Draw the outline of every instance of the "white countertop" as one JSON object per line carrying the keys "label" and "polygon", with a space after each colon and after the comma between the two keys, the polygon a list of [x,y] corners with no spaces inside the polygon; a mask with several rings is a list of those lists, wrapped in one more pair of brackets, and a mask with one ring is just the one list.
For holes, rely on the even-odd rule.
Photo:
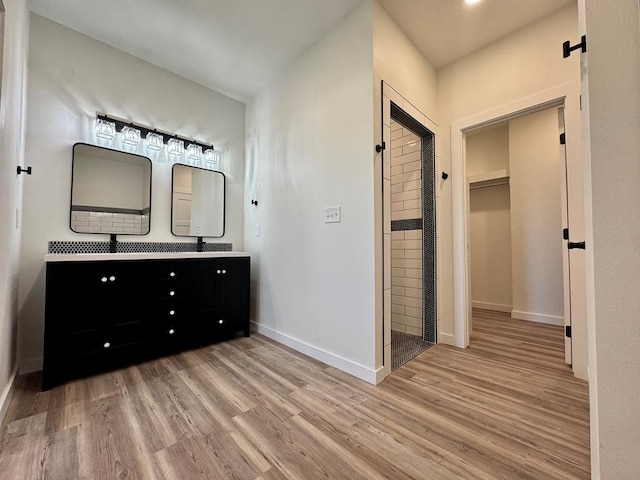
{"label": "white countertop", "polygon": [[230,251],[221,251],[219,252],[160,252],[118,253],[102,253],[80,254],[48,254],[44,256],[45,262],[62,262],[85,261],[129,260],[166,259],[201,258],[217,258],[240,257],[250,257],[250,254],[246,252]]}

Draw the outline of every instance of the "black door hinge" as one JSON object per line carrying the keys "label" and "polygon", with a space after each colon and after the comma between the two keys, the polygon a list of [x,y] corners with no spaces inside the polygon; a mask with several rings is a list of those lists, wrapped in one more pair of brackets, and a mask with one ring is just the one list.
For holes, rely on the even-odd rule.
{"label": "black door hinge", "polygon": [[565,326],[565,335],[567,338],[571,338],[572,336],[571,326],[570,325],[566,325],[568,326]]}
{"label": "black door hinge", "polygon": [[581,39],[581,43],[571,46],[570,41],[565,41],[563,44],[563,58],[566,58],[570,56],[571,52],[577,49],[581,49],[582,53],[586,52],[587,50],[586,35],[582,35]]}
{"label": "black door hinge", "polygon": [[565,145],[566,143],[566,137],[565,133],[561,133],[563,134],[560,134],[560,143],[561,145]]}
{"label": "black door hinge", "polygon": [[584,241],[580,242],[569,242],[568,245],[568,249],[586,249],[586,246]]}
{"label": "black door hinge", "polygon": [[569,238],[569,230],[568,228],[564,228],[563,231],[563,238],[564,240],[568,240]]}

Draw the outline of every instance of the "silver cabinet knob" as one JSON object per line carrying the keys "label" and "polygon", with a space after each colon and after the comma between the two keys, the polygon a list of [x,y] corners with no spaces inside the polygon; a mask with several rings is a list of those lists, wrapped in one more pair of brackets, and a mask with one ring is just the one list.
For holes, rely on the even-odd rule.
{"label": "silver cabinet knob", "polygon": [[170,297],[171,296],[174,296],[175,294],[175,290],[174,292],[173,290],[169,292]]}
{"label": "silver cabinet knob", "polygon": [[224,320],[223,319],[219,319],[218,322],[218,323],[222,325],[224,322]]}
{"label": "silver cabinet knob", "polygon": [[108,280],[109,279],[105,276],[104,275],[101,279],[101,282],[106,283]]}
{"label": "silver cabinet knob", "polygon": [[173,335],[175,332],[175,330],[173,329],[171,329],[167,332],[171,335]]}
{"label": "silver cabinet knob", "polygon": [[221,272],[221,270],[217,270],[217,272],[215,273],[220,274]]}
{"label": "silver cabinet knob", "polygon": [[173,316],[174,314],[175,316],[175,310],[170,310],[169,313],[169,315]]}
{"label": "silver cabinet knob", "polygon": [[170,272],[169,275],[171,277],[175,277],[176,275],[176,273],[174,272]]}
{"label": "silver cabinet knob", "polygon": [[226,270],[222,270],[222,274],[226,274]]}
{"label": "silver cabinet knob", "polygon": [[105,349],[110,347],[111,346],[110,342],[105,342],[103,345],[103,346]]}
{"label": "silver cabinet knob", "polygon": [[112,276],[109,277],[109,281],[114,282],[116,279],[116,277],[112,275]]}

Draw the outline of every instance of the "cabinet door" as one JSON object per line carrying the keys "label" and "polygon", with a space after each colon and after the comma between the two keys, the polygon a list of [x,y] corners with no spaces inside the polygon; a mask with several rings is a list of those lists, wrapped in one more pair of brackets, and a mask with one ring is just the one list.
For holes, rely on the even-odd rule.
{"label": "cabinet door", "polygon": [[192,263],[192,281],[199,287],[194,292],[194,308],[192,318],[195,323],[194,327],[205,331],[227,333],[241,330],[248,334],[248,258],[231,258],[229,259],[210,259],[206,261],[200,260]]}
{"label": "cabinet door", "polygon": [[61,332],[72,333],[96,329],[112,323],[126,323],[139,320],[140,313],[136,299],[143,294],[144,285],[139,280],[139,275],[133,266],[124,262],[70,262],[61,264],[51,263],[47,265],[46,315],[48,324],[54,324]]}

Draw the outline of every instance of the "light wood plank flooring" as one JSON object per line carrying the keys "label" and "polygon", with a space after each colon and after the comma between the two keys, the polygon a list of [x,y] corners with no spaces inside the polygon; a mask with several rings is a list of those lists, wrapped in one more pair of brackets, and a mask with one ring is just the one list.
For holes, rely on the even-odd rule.
{"label": "light wood plank flooring", "polygon": [[48,392],[40,392],[40,376],[36,374],[20,377],[2,428],[0,479],[224,479],[299,480],[328,479],[585,479],[589,478],[588,384],[574,378],[563,362],[562,328],[508,319],[502,314],[478,311],[474,313],[472,344],[466,351],[438,344],[403,366],[378,386],[370,385],[256,334],[60,386]]}

